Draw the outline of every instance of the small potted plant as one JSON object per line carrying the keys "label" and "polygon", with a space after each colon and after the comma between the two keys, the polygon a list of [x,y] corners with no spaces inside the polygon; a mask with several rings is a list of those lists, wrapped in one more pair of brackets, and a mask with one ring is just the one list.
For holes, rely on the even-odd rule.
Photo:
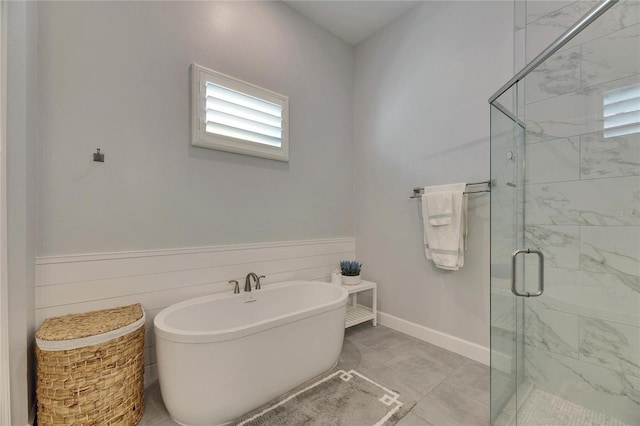
{"label": "small potted plant", "polygon": [[360,283],[361,279],[360,274],[362,263],[355,261],[341,261],[340,266],[342,277],[342,284],[347,285],[356,285]]}

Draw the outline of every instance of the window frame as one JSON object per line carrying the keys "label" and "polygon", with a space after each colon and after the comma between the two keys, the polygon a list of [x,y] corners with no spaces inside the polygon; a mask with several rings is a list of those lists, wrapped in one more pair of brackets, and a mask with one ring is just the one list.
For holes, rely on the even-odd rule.
{"label": "window frame", "polygon": [[[191,115],[192,127],[192,133],[191,144],[194,146],[219,150],[240,154],[287,162],[289,161],[289,98],[277,93],[193,63],[191,67],[192,105]],[[206,85],[207,81],[275,104],[279,104],[282,108],[282,134],[280,147],[268,145],[217,134],[206,132]]]}

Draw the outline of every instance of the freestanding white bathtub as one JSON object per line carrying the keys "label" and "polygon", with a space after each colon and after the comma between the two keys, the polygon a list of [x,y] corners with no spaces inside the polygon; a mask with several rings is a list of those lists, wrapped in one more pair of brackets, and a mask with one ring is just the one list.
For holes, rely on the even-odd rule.
{"label": "freestanding white bathtub", "polygon": [[180,424],[192,426],[225,424],[305,382],[329,370],[337,363],[342,347],[348,294],[346,290],[333,284],[309,281],[293,281],[269,285],[251,292],[217,294],[187,300],[168,307],[160,312],[154,320],[158,369],[161,393],[167,409],[173,419]]}

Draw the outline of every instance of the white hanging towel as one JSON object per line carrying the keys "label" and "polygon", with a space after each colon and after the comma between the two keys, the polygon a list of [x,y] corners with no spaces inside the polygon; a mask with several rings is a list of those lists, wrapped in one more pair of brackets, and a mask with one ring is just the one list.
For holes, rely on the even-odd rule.
{"label": "white hanging towel", "polygon": [[[425,187],[422,197],[422,202],[425,254],[428,259],[432,260],[438,268],[449,270],[457,270],[464,265],[464,254],[466,234],[466,196],[463,194],[466,188],[466,182],[454,184]],[[446,205],[446,201],[439,201],[448,198],[438,194],[451,193],[451,220],[449,224],[432,224],[430,218],[431,212],[439,212],[441,206]],[[437,216],[442,213],[433,213]]]}
{"label": "white hanging towel", "polygon": [[430,226],[439,226],[451,224],[452,220],[452,191],[445,191],[441,192],[426,193],[427,201],[427,206],[429,221]]}

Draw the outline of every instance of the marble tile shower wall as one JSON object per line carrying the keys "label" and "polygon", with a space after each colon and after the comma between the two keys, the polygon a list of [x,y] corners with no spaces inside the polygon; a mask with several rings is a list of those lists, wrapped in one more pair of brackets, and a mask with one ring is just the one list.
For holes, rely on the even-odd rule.
{"label": "marble tile shower wall", "polygon": [[[527,128],[526,143],[525,238],[528,245],[542,248],[546,259],[544,297],[528,300],[525,317],[525,373],[538,387],[570,400],[633,424],[640,424],[640,134],[604,138],[603,133],[603,95],[613,89],[640,84],[640,1],[622,1],[529,76],[524,85],[524,116]],[[574,2],[528,2],[523,27],[526,32],[526,56],[529,60],[595,5],[593,1]],[[538,280],[532,263],[526,267],[529,283]]]}

